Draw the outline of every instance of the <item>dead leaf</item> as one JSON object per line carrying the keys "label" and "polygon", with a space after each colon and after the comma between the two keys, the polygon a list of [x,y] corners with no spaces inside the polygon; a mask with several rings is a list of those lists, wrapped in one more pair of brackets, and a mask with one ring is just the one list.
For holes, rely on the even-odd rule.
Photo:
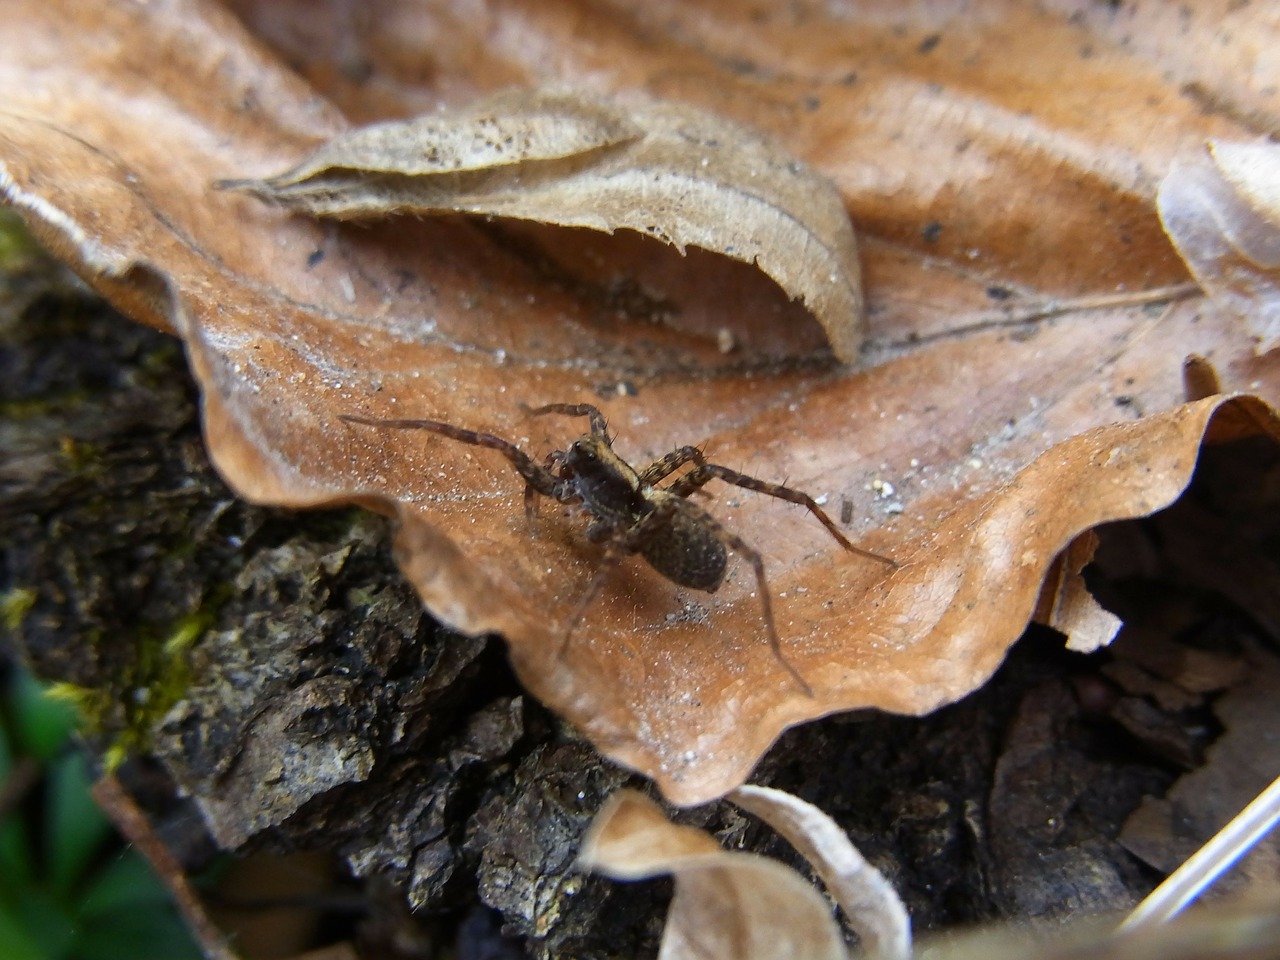
{"label": "dead leaf", "polygon": [[663,933],[660,960],[696,960],[713,957],[732,957],[750,960],[793,958],[844,960],[847,955],[842,937],[825,900],[806,880],[786,866],[754,854],[722,850],[714,840],[696,828],[671,824],[655,803],[636,791],[620,791],[600,810],[583,844],[580,866],[620,880],[638,880],[671,873],[676,879],[676,890]]}
{"label": "dead leaf", "polygon": [[1134,935],[1116,935],[1117,917],[1093,918],[1060,929],[1049,939],[1041,928],[1004,926],[943,935],[927,945],[924,955],[939,960],[1021,960],[1032,955],[1040,960],[1077,960],[1086,956],[1092,960],[1261,960],[1275,955],[1275,945],[1280,935],[1280,912],[1273,901],[1262,898],[1205,910],[1193,910],[1166,924],[1145,928]]}
{"label": "dead leaf", "polygon": [[876,958],[907,960],[911,955],[910,923],[905,906],[885,877],[866,861],[835,822],[820,809],[788,793],[776,789],[747,785],[736,789],[727,796],[731,802],[765,821],[796,848],[817,873],[859,937],[864,951]]}
{"label": "dead leaf", "polygon": [[1280,345],[1280,147],[1271,142],[1235,143],[1212,141],[1208,155],[1200,153],[1176,163],[1160,187],[1159,210],[1167,231],[1203,287],[1224,307],[1240,316],[1255,334],[1260,354]]}
{"label": "dead leaf", "polygon": [[[1243,142],[1272,101],[1230,58],[1243,36],[1275,37],[1256,5],[1233,10],[1211,58],[1202,49],[1219,18],[1104,5],[1069,12],[1007,3],[978,18],[949,7],[843,11],[803,3],[754,17],[732,6],[497,5],[482,14],[400,0],[357,6],[236,3],[154,5],[15,0],[0,45],[0,190],[45,242],[132,316],[181,333],[201,388],[212,459],[246,499],[298,506],[360,501],[401,517],[400,563],[432,611],[461,630],[503,632],[523,683],[613,757],[653,777],[671,800],[693,804],[737,786],[783,728],[830,712],[866,706],[922,714],[982,684],[1028,621],[1051,560],[1090,526],[1160,510],[1186,485],[1202,440],[1248,433],[1275,436],[1280,364],[1255,352],[1250,318],[1186,296],[1187,272],[1156,216],[1156,190],[1175,158],[1209,140]],[[442,217],[361,224],[316,222],[212,186],[219,178],[284,170],[353,124],[416,116],[514,85],[571,87],[594,98],[640,94],[759,129],[835,183],[861,235],[869,328],[860,370],[834,363],[818,324],[751,266],[691,250],[687,259],[651,240]],[[768,652],[751,568],[738,558],[718,594],[682,591],[632,560],[613,574],[561,660],[558,633],[600,562],[579,521],[547,507],[527,522],[518,479],[502,456],[429,434],[350,427],[340,416],[427,417],[508,437],[539,459],[582,433],[582,423],[525,417],[520,404],[595,402],[608,413],[619,453],[639,465],[684,444],[702,443],[716,462],[814,494],[860,545],[903,562],[894,574],[843,552],[805,511],[739,490],[709,489],[708,510],[762,553],[785,653],[817,692],[804,698]],[[1192,353],[1213,363],[1224,394],[1183,405],[1182,363]]]}
{"label": "dead leaf", "polygon": [[1080,653],[1089,653],[1110,643],[1121,626],[1121,619],[1101,606],[1089,591],[1082,575],[1083,570],[1092,560],[1098,545],[1097,535],[1090,530],[1075,539],[1055,560],[1047,575],[1032,619],[1067,636],[1067,648]]}
{"label": "dead leaf", "polygon": [[471,213],[602,231],[635,230],[678,248],[699,247],[757,266],[793,298],[802,301],[822,325],[838,358],[853,361],[864,328],[857,249],[847,215],[833,186],[784,151],[748,129],[683,104],[631,100],[625,106],[582,94],[537,89],[508,91],[448,115],[373,125],[339,135],[289,171],[261,181],[232,181],[227,183],[294,211],[345,219],[370,219],[395,214]]}

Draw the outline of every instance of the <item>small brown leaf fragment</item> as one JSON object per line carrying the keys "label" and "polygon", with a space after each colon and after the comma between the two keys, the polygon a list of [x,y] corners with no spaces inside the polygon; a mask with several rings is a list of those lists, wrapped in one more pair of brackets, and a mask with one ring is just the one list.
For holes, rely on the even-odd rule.
{"label": "small brown leaf fragment", "polygon": [[[1213,651],[1195,649],[1149,631],[1127,631],[1116,644],[1114,651],[1120,662],[1134,665],[1154,678],[1169,683],[1190,694],[1216,693],[1238,683],[1249,670],[1242,658]],[[1144,693],[1148,691],[1133,688],[1130,693]],[[1176,709],[1173,705],[1165,709]]]}
{"label": "small brown leaf fragment", "polygon": [[1203,696],[1184,689],[1169,681],[1153,675],[1129,660],[1117,659],[1102,666],[1101,673],[1127,692],[1137,697],[1149,697],[1164,711],[1185,710],[1203,703]]}
{"label": "small brown leaf fragment", "polygon": [[1183,769],[1193,769],[1202,761],[1204,736],[1190,730],[1174,716],[1140,697],[1120,697],[1107,714],[1146,749]]}
{"label": "small brown leaf fragment", "polygon": [[1107,645],[1113,640],[1121,625],[1120,619],[1099,605],[1087,587],[1080,573],[1092,560],[1098,545],[1098,536],[1091,530],[1074,539],[1056,560],[1046,576],[1033,619],[1067,636],[1067,648],[1078,653],[1088,653]]}
{"label": "small brown leaf fragment", "polygon": [[634,230],[680,249],[698,247],[757,266],[793,298],[802,301],[823,326],[838,359],[852,361],[863,336],[863,304],[856,242],[843,202],[831,183],[774,143],[743,126],[690,106],[632,97],[617,102],[588,95],[535,89],[508,91],[453,113],[378,124],[339,135],[297,166],[268,180],[223,181],[261,198],[315,216],[362,220],[396,214],[468,213],[601,231]]}
{"label": "small brown leaf fragment", "polygon": [[845,944],[827,903],[808,882],[784,865],[753,854],[726,851],[699,829],[669,823],[656,803],[636,791],[620,791],[603,806],[584,841],[579,863],[582,867],[621,880],[637,880],[671,873],[676,879],[676,891],[664,931],[659,960],[703,960],[722,957],[749,960],[796,958],[800,960],[846,960]]}

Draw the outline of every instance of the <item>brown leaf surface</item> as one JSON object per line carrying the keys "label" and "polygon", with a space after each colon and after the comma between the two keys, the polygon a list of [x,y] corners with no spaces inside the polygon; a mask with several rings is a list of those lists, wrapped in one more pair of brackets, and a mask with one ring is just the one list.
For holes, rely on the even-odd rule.
{"label": "brown leaf surface", "polygon": [[[1271,411],[1259,400],[1215,396],[1183,405],[1182,360],[1192,353],[1212,364],[1223,389],[1280,398],[1280,371],[1238,313],[1179,295],[1187,275],[1156,214],[1156,188],[1175,159],[1217,142],[1249,142],[1275,115],[1276,94],[1223,52],[1276,29],[1252,6],[1167,19],[1162,12],[1093,5],[1001,5],[961,16],[949,5],[794,5],[753,15],[737,4],[491,4],[480,10],[395,0],[363,4],[248,4],[15,2],[0,44],[0,188],[51,247],[136,318],[181,333],[202,388],[210,453],[230,482],[251,500],[303,506],[357,500],[402,517],[401,565],[437,616],[464,631],[501,630],[524,683],[613,757],[654,777],[672,800],[692,804],[733,788],[786,725],[864,705],[918,714],[961,696],[987,678],[1028,621],[1053,558],[1088,527],[1162,508],[1184,487],[1205,433],[1277,432]],[[313,222],[212,185],[221,178],[272,176],[352,124],[401,119],[515,85],[559,86],[687,104],[763,131],[835,183],[860,232],[869,328],[860,370],[835,363],[819,324],[755,268],[693,249],[687,259],[650,240],[453,217],[359,225]],[[616,570],[560,661],[558,633],[598,565],[581,523],[544,503],[536,520],[523,517],[520,480],[499,455],[427,434],[344,425],[341,415],[433,418],[511,438],[538,458],[582,433],[579,422],[525,416],[520,403],[595,402],[607,411],[620,454],[639,465],[685,443],[704,443],[712,460],[819,496],[858,544],[901,561],[895,572],[842,552],[804,510],[732,488],[712,487],[704,506],[763,553],[785,654],[816,690],[805,698],[768,653],[751,568],[738,557],[717,595],[680,590],[632,559]]]}

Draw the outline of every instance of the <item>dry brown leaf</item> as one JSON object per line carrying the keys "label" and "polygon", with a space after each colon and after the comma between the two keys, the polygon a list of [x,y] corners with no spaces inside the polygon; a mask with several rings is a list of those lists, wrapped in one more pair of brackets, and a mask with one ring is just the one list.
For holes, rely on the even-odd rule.
{"label": "dry brown leaf", "polygon": [[846,960],[844,941],[826,901],[803,877],[784,865],[750,853],[723,851],[713,839],[696,828],[671,824],[653,801],[635,791],[620,791],[600,810],[583,844],[580,866],[624,881],[673,874],[677,889],[667,917],[659,956],[664,960],[701,960],[718,956],[754,960],[792,958]]}
{"label": "dry brown leaf", "polygon": [[1248,143],[1211,142],[1208,154],[1200,152],[1177,162],[1159,189],[1159,211],[1167,231],[1202,286],[1224,307],[1242,317],[1256,337],[1260,354],[1280,346],[1280,146],[1270,142]]}
{"label": "dry brown leaf", "polygon": [[1121,626],[1121,619],[1101,606],[1089,591],[1081,572],[1092,561],[1099,542],[1095,532],[1087,531],[1074,540],[1055,560],[1047,574],[1032,619],[1066,635],[1068,649],[1081,653],[1089,653],[1110,643]]}
{"label": "dry brown leaf", "polygon": [[858,252],[845,209],[833,186],[793,157],[746,128],[682,104],[631,100],[625,106],[579,93],[539,90],[509,90],[449,115],[378,124],[339,135],[293,169],[265,180],[227,183],[291,210],[344,219],[378,218],[392,214],[471,213],[607,232],[626,228],[656,238],[684,253],[688,247],[703,248],[759,267],[790,296],[803,302],[823,326],[837,358],[854,360],[864,327]]}
{"label": "dry brown leaf", "polygon": [[[14,0],[0,45],[0,189],[49,245],[134,317],[181,333],[201,386],[212,458],[243,497],[297,506],[360,501],[401,517],[400,563],[434,613],[463,631],[502,631],[524,683],[613,757],[655,778],[670,799],[693,804],[734,787],[783,728],[833,711],[868,706],[919,714],[963,695],[988,677],[1028,621],[1050,562],[1086,528],[1159,509],[1179,495],[1205,436],[1275,433],[1280,364],[1256,353],[1248,322],[1185,295],[1186,272],[1156,216],[1155,191],[1175,157],[1207,141],[1242,142],[1276,95],[1231,78],[1226,61],[1199,57],[1217,15],[1166,22],[1158,11],[997,5],[980,17],[935,7],[794,5],[754,17],[735,4],[492,4],[481,14],[403,0],[327,5],[322,18],[307,4],[161,5]],[[359,225],[311,221],[212,186],[219,178],[284,170],[354,123],[425,114],[518,83],[679,102],[764,131],[836,184],[862,236],[869,328],[862,370],[834,363],[819,325],[754,268],[692,249],[687,259],[651,240],[443,218]],[[843,553],[805,511],[735,489],[715,488],[706,508],[763,553],[785,654],[816,690],[805,698],[768,652],[752,571],[739,557],[717,595],[681,591],[632,559],[613,574],[560,660],[560,630],[599,564],[579,521],[545,505],[534,521],[524,519],[520,481],[500,455],[427,434],[347,426],[340,416],[430,417],[513,439],[538,458],[578,436],[582,423],[524,416],[520,403],[597,402],[609,414],[618,452],[639,464],[686,443],[705,443],[712,460],[819,496],[857,543],[903,562],[896,572]],[[1225,395],[1182,405],[1182,362],[1191,353],[1212,362]],[[1275,26],[1240,7],[1222,49],[1246,35],[1274,37]],[[1214,91],[1234,96],[1230,110],[1203,109]]]}

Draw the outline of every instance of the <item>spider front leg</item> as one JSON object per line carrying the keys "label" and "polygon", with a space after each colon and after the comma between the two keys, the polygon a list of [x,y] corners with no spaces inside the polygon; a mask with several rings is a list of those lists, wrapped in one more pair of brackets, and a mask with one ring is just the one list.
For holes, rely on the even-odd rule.
{"label": "spider front leg", "polygon": [[761,480],[720,465],[700,461],[698,466],[669,487],[668,492],[681,497],[687,497],[713,479],[719,479],[731,484],[806,507],[823,525],[845,550],[884,564],[895,569],[900,565],[892,559],[857,546],[849,541],[830,518],[809,495],[783,485]]}
{"label": "spider front leg", "polygon": [[[556,482],[555,492],[550,496],[565,503],[570,499],[568,492],[562,487],[557,469],[564,461],[565,456],[563,451],[556,450],[548,454],[543,461],[542,468],[554,478]],[[540,491],[527,481],[524,491],[524,510],[527,519],[532,520],[537,512],[536,496]]]}
{"label": "spider front leg", "polygon": [[607,438],[607,423],[603,414],[595,405],[587,404],[552,403],[536,408],[531,408],[522,403],[520,408],[530,415],[537,416],[554,413],[570,416],[588,416],[592,435]]}
{"label": "spider front leg", "polygon": [[705,456],[699,447],[689,446],[683,446],[653,462],[639,474],[640,483],[653,486],[686,464],[692,462],[700,465],[705,463]]}
{"label": "spider front leg", "polygon": [[351,415],[340,415],[339,419],[347,423],[393,429],[420,429],[435,433],[462,443],[496,450],[502,454],[526,481],[525,500],[527,508],[532,497],[532,491],[560,500],[560,487],[558,478],[548,469],[540,465],[515,445],[491,434],[468,430],[444,422],[431,420],[410,420],[369,418]]}
{"label": "spider front leg", "polygon": [[625,552],[618,543],[614,542],[606,547],[593,576],[565,623],[557,651],[557,659],[563,659],[573,633],[598,595],[612,571]]}

